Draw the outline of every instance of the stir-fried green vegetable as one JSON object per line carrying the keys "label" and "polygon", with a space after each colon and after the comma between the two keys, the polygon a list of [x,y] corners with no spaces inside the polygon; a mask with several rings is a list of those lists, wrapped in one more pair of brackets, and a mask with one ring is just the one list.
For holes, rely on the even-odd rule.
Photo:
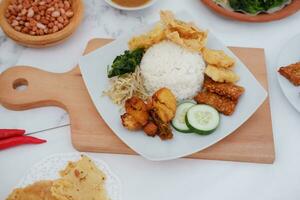
{"label": "stir-fried green vegetable", "polygon": [[127,50],[123,53],[125,54],[120,55],[115,58],[111,67],[109,71],[108,72],[108,78],[111,78],[115,76],[119,76],[127,73],[131,73],[134,72],[137,66],[140,65],[141,60],[145,51],[143,48],[139,48],[132,51]]}
{"label": "stir-fried green vegetable", "polygon": [[241,10],[251,14],[255,14],[259,12],[268,11],[269,9],[277,7],[282,5],[288,1],[289,0],[229,0],[229,3],[232,8],[236,11],[241,11]]}

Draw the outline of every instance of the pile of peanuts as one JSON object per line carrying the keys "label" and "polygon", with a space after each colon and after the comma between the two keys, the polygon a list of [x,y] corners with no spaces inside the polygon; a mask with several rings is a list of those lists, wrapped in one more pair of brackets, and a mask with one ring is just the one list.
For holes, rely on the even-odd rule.
{"label": "pile of peanuts", "polygon": [[70,20],[74,14],[71,5],[71,0],[11,0],[11,1],[6,11],[5,16],[9,24],[17,31],[27,34],[39,36],[53,33],[57,32],[62,29],[69,24]]}

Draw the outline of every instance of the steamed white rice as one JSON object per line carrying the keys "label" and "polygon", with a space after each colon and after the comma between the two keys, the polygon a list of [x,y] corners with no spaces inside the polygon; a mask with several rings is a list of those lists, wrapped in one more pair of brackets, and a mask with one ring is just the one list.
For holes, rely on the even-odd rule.
{"label": "steamed white rice", "polygon": [[147,90],[150,94],[152,94],[159,89],[163,87],[169,88],[174,94],[178,100],[188,99],[194,97],[201,88],[203,83],[204,78],[204,74],[205,64],[200,54],[196,52],[192,52],[172,42],[168,41],[163,41],[159,43],[154,45],[147,50],[142,59],[140,67],[141,69],[141,73],[144,79],[144,83]]}

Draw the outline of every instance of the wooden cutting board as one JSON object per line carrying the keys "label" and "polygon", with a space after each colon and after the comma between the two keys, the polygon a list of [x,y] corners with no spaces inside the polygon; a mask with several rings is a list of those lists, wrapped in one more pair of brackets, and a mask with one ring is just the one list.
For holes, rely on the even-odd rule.
{"label": "wooden cutting board", "polygon": [[[12,110],[25,110],[38,107],[51,106],[57,106],[66,110],[70,114],[72,144],[78,151],[99,152],[125,154],[137,154],[122,142],[110,129],[104,122],[94,106],[90,98],[80,73],[79,66],[68,72],[59,74],[44,71],[36,68],[25,66],[18,66],[9,69],[0,75],[0,103],[5,107]],[[212,146],[204,150],[189,156],[191,158],[237,161],[264,163],[273,163],[275,157],[269,100],[266,100],[263,104],[250,119],[237,130],[229,136]],[[247,65],[250,70],[265,88],[268,89],[267,84],[266,69],[263,49],[231,47],[230,49]],[[90,52],[110,42],[110,39],[93,39],[88,44],[85,53]],[[17,89],[22,85],[28,85],[24,92]]]}

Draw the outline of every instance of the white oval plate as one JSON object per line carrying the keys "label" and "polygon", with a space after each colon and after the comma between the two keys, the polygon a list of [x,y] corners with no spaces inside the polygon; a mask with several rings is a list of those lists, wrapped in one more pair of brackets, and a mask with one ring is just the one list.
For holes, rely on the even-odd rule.
{"label": "white oval plate", "polygon": [[157,0],[151,0],[147,3],[143,5],[136,7],[127,7],[121,6],[115,3],[111,0],[105,0],[106,4],[107,3],[111,6],[117,9],[128,11],[130,11],[141,10],[149,7],[153,5]]}
{"label": "white oval plate", "polygon": [[[281,66],[285,66],[289,65],[293,63],[300,62],[300,34],[298,34],[291,39],[284,45],[279,54],[277,64],[278,68],[277,71]],[[288,100],[297,111],[300,112],[300,86],[295,86],[284,77],[277,72],[277,78],[279,82],[281,88],[284,94]]]}
{"label": "white oval plate", "polygon": [[[229,55],[236,59],[236,64],[235,70],[240,77],[239,85],[243,86],[246,90],[245,94],[241,97],[234,114],[230,117],[222,115],[220,125],[215,132],[207,136],[202,136],[195,134],[183,134],[173,130],[174,138],[168,141],[161,141],[159,137],[152,138],[147,136],[141,131],[133,132],[126,129],[122,126],[120,119],[120,107],[112,103],[110,99],[102,94],[109,86],[109,80],[107,77],[107,66],[111,64],[114,58],[122,53],[128,48],[127,43],[132,36],[143,33],[153,27],[154,23],[134,33],[128,34],[93,52],[81,58],[79,62],[81,72],[90,95],[98,111],[104,120],[118,137],[132,149],[144,157],[150,160],[168,160],[186,156],[202,150],[216,143],[233,132],[249,119],[249,118],[265,100],[267,96],[267,92],[265,90],[241,61],[225,46],[210,32],[209,34],[207,46],[213,49],[219,49],[223,50]],[[177,17],[184,20],[196,22],[187,13],[183,13]]]}
{"label": "white oval plate", "polygon": [[[28,172],[20,181],[15,188],[24,187],[37,181],[44,180],[53,180],[59,178],[59,171],[63,170],[67,165],[69,161],[76,161],[80,159],[80,155],[82,155],[85,153],[65,153],[61,154],[55,154],[44,159],[38,163],[33,166]],[[98,168],[106,174],[107,178],[105,184],[106,189],[111,200],[121,200],[121,185],[120,181],[111,171],[106,163],[100,160],[96,159],[89,155],[86,155],[91,158]]]}

